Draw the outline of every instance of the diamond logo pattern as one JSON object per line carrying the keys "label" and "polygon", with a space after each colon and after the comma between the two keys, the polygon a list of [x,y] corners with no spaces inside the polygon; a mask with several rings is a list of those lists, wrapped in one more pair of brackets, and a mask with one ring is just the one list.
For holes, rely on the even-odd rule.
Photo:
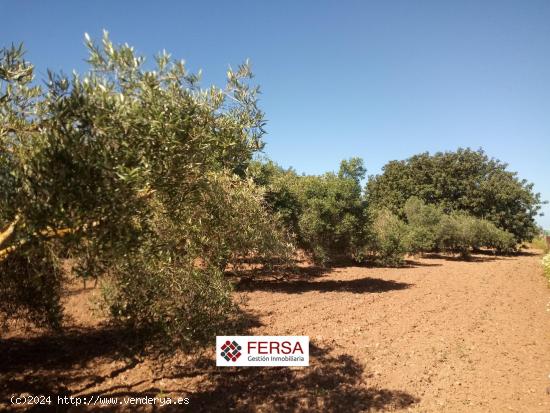
{"label": "diamond logo pattern", "polygon": [[221,347],[221,356],[227,361],[231,361],[235,362],[241,355],[242,348],[235,340],[231,341],[227,340]]}

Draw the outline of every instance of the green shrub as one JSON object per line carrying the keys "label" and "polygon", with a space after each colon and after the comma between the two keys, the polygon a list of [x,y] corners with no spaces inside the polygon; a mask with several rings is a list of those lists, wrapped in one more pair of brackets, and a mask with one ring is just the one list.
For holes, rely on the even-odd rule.
{"label": "green shrub", "polygon": [[432,205],[428,205],[416,197],[412,197],[407,200],[404,208],[405,214],[408,224],[408,229],[405,243],[406,243],[408,252],[413,253],[433,251],[438,245],[438,230],[443,214],[440,208]]}
{"label": "green shrub", "polygon": [[234,312],[235,308],[231,300],[231,285],[224,276],[223,270],[227,264],[233,264],[233,270],[238,270],[238,258],[251,257],[268,264],[277,260],[285,264],[293,254],[293,246],[290,239],[280,226],[276,216],[270,215],[263,205],[263,192],[253,183],[225,173],[212,173],[208,175],[208,184],[190,197],[185,205],[180,205],[177,216],[172,215],[167,207],[159,204],[147,224],[150,236],[140,244],[138,249],[126,255],[113,259],[109,268],[107,280],[103,282],[103,306],[113,318],[137,329],[145,330],[184,344],[206,340],[214,334]]}
{"label": "green shrub", "polygon": [[247,170],[247,175],[259,186],[264,189],[265,200],[270,210],[278,215],[286,228],[293,234],[298,236],[300,231],[298,223],[303,207],[301,200],[295,187],[296,181],[300,178],[293,169],[286,170],[279,166],[271,160],[255,160],[250,163]]}
{"label": "green shrub", "polygon": [[483,248],[483,247],[493,249],[498,253],[510,254],[516,250],[516,241],[514,236],[508,232],[496,227],[493,223],[482,219],[476,219],[475,221],[473,243],[472,248],[476,249]]}
{"label": "green shrub", "polygon": [[498,228],[491,222],[473,217],[463,212],[456,212],[442,217],[438,230],[438,245],[441,249],[459,253],[463,256],[469,256],[472,249],[491,248],[500,253],[510,253],[514,251],[516,247],[515,237],[511,234]]}
{"label": "green shrub", "polygon": [[191,203],[189,209],[182,210],[188,225],[180,225],[176,222],[171,225],[183,234],[188,243],[187,254],[190,253],[191,243],[195,241],[194,250],[195,258],[204,260],[223,271],[229,263],[233,270],[238,270],[239,260],[245,257],[250,257],[269,266],[274,263],[287,264],[291,261],[294,251],[293,239],[285,228],[283,221],[277,213],[270,213],[265,203],[265,194],[263,189],[252,182],[227,173],[213,173],[209,175],[208,184],[197,193],[198,199]]}
{"label": "green shrub", "polygon": [[403,263],[404,257],[407,252],[407,246],[406,241],[408,230],[407,225],[394,214],[387,210],[379,210],[370,213],[373,215],[371,231],[371,238],[369,250],[379,264],[391,266],[398,266]]}
{"label": "green shrub", "polygon": [[360,189],[353,179],[344,178],[331,174],[326,174],[320,177],[301,177],[296,180],[293,187],[295,193],[301,204],[301,214],[298,220],[299,238],[303,246],[312,251],[316,260],[325,263],[342,256],[353,257],[360,251],[362,243],[363,215],[363,208]]}
{"label": "green shrub", "polygon": [[0,296],[4,297],[0,301],[0,327],[7,324],[8,320],[28,320],[37,326],[59,328],[62,320],[62,310],[60,302],[63,284],[63,272],[52,242],[33,246],[26,254],[18,250],[0,262]]}
{"label": "green shrub", "polygon": [[458,252],[463,256],[469,256],[471,248],[474,242],[475,220],[464,213],[453,213],[442,217],[438,230],[438,247],[442,249],[454,252]]}
{"label": "green shrub", "polygon": [[410,197],[405,204],[404,211],[407,218],[408,226],[407,243],[408,251],[412,253],[431,251],[440,249],[460,253],[464,256],[468,256],[471,250],[478,250],[482,248],[492,249],[499,253],[510,253],[516,250],[516,243],[513,235],[497,227],[490,221],[474,217],[465,212],[454,212],[450,214],[445,214],[440,207],[426,204],[417,197]]}
{"label": "green shrub", "polygon": [[266,186],[266,197],[272,210],[278,214],[289,229],[295,234],[299,246],[312,254],[316,262],[325,264],[343,257],[348,257],[360,260],[366,243],[365,227],[366,221],[365,205],[361,192],[360,180],[364,177],[365,171],[361,159],[355,158],[348,161],[343,161],[338,174],[328,173],[318,176],[301,176],[290,170],[285,171],[271,162],[255,164],[248,168],[255,181]]}
{"label": "green shrub", "polygon": [[109,276],[102,283],[103,306],[107,309],[112,318],[137,330],[145,331],[151,335],[180,344],[188,345],[194,342],[208,341],[231,315],[235,308],[231,298],[231,287],[221,271],[213,267],[198,268],[191,265],[186,261],[181,261],[174,257],[151,256],[141,253],[133,256],[112,268]]}

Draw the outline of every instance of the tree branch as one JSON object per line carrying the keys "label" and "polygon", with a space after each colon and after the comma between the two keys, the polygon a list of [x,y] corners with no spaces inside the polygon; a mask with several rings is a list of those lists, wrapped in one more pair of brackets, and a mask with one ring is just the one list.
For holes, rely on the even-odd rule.
{"label": "tree branch", "polygon": [[[99,221],[95,221],[90,224],[85,224],[79,227],[75,228],[71,228],[55,229],[49,228],[45,229],[33,234],[33,236],[40,236],[47,239],[56,238],[62,238],[69,234],[73,234],[81,230],[85,230],[99,225]],[[32,240],[32,238],[27,238],[19,240],[10,246],[0,250],[0,262],[7,258],[10,254],[14,252]],[[2,244],[0,241],[0,245]]]}
{"label": "tree branch", "polygon": [[12,222],[7,226],[5,230],[3,230],[0,234],[0,246],[5,243],[8,239],[13,233],[15,229],[21,218],[19,214],[17,214]]}

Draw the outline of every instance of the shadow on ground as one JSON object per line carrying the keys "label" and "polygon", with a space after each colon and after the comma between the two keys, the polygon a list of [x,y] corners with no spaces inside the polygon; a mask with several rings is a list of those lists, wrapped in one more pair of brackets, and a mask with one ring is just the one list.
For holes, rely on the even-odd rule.
{"label": "shadow on ground", "polygon": [[471,255],[465,257],[458,254],[432,253],[426,253],[422,254],[422,257],[428,259],[439,259],[448,261],[471,262],[489,262],[498,260],[509,259],[516,257],[533,256],[537,256],[541,254],[532,251],[524,250],[520,250],[514,253],[508,254],[499,254],[492,250],[474,250]]}
{"label": "shadow on ground", "polygon": [[[331,349],[310,344],[310,366],[303,368],[272,367],[268,368],[216,368],[212,351],[194,353],[191,360],[168,356],[158,358],[130,345],[118,329],[97,328],[88,330],[74,330],[58,335],[3,340],[0,344],[0,383],[1,407],[10,409],[9,399],[13,394],[51,395],[55,402],[50,406],[27,406],[29,411],[94,411],[93,406],[81,406],[57,405],[57,396],[102,397],[117,397],[119,401],[126,397],[189,397],[189,406],[133,406],[125,408],[103,406],[102,411],[137,411],[250,412],[307,412],[312,411],[335,412],[356,412],[400,409],[418,402],[418,398],[403,391],[370,387],[362,366],[350,355],[332,355]],[[145,361],[156,366],[154,376],[132,374],[132,369]],[[126,379],[115,383],[110,381],[123,374]],[[193,388],[187,387],[192,381],[199,384]]]}
{"label": "shadow on ground", "polygon": [[[120,374],[136,365],[138,352],[134,344],[129,343],[119,329],[104,327],[105,328],[73,329],[60,333],[44,334],[38,336],[0,340],[0,401],[5,409],[10,406],[10,396],[15,395],[41,395],[50,396],[55,399],[59,396],[72,396],[69,387],[90,388]],[[117,367],[104,374],[89,371],[86,367],[87,363],[101,357],[107,363],[116,363]],[[69,406],[55,406],[28,406],[31,411],[66,411]]]}
{"label": "shadow on ground", "polygon": [[[145,333],[125,330],[119,326],[105,324],[97,327],[71,327],[57,333],[53,332],[21,337],[19,336],[0,340],[0,411],[11,410],[10,398],[14,395],[46,395],[57,401],[57,396],[85,396],[154,397],[167,390],[155,387],[156,381],[148,375],[129,382],[127,385],[117,385],[99,393],[92,393],[93,388],[104,388],[120,375],[124,376],[137,366],[145,361],[153,365],[158,374],[162,374],[162,369],[166,362],[187,354],[180,348],[150,339]],[[226,322],[218,334],[245,334],[251,329],[262,325],[257,316],[241,311],[238,315]],[[53,411],[57,412],[74,411],[74,406],[52,406],[26,406],[28,411]],[[177,393],[186,394],[185,390],[179,389]],[[84,406],[80,406],[76,411],[85,410]],[[150,384],[147,390],[142,389]]]}
{"label": "shadow on ground", "polygon": [[263,291],[278,292],[290,294],[297,294],[314,291],[319,292],[348,292],[360,294],[363,293],[379,293],[409,288],[415,284],[412,284],[376,278],[367,277],[358,279],[348,280],[275,280],[267,279],[249,280],[247,279],[237,282],[235,286],[236,291],[244,292],[259,291]]}
{"label": "shadow on ground", "polygon": [[453,255],[438,253],[425,253],[422,258],[431,259],[438,259],[447,261],[462,262],[471,262],[475,263],[484,262],[490,262],[509,257],[510,256],[498,256],[493,254],[487,253],[482,254],[478,253],[466,257],[459,255]]}
{"label": "shadow on ground", "polygon": [[267,368],[218,368],[212,359],[206,360],[196,371],[183,370],[174,374],[171,378],[193,375],[208,374],[212,384],[205,389],[190,396],[193,412],[309,412],[313,411],[332,412],[355,412],[399,409],[409,406],[420,401],[417,397],[402,391],[369,387],[364,381],[363,368],[354,358],[348,355],[332,356],[329,348],[323,348],[310,343],[310,366],[302,368],[273,367]]}
{"label": "shadow on ground", "polygon": [[440,263],[430,263],[418,261],[414,259],[405,259],[404,261],[404,265],[400,267],[397,268],[401,269],[416,268],[423,267],[439,267],[444,265]]}

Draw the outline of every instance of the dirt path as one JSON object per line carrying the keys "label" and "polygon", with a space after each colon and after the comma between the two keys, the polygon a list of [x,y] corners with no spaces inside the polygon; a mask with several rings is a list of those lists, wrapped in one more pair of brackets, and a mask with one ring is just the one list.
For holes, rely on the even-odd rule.
{"label": "dirt path", "polygon": [[[236,294],[245,301],[244,308],[250,317],[250,335],[310,335],[312,359],[310,368],[286,369],[282,368],[216,369],[213,365],[213,351],[192,355],[177,354],[163,359],[147,357],[132,361],[124,358],[122,349],[107,331],[81,327],[66,337],[54,339],[14,337],[4,341],[0,346],[7,359],[0,363],[0,390],[4,396],[12,392],[61,391],[82,395],[146,395],[171,394],[188,396],[192,402],[187,411],[336,411],[341,412],[393,410],[421,412],[550,412],[550,290],[541,274],[540,257],[530,252],[522,256],[503,258],[479,255],[470,263],[442,257],[418,259],[407,268],[385,269],[358,267],[336,268],[324,273],[315,273],[287,282],[264,280],[239,285]],[[79,296],[75,294],[68,302],[78,318],[84,321],[86,312],[77,312]],[[49,361],[41,368],[33,351]]]}

